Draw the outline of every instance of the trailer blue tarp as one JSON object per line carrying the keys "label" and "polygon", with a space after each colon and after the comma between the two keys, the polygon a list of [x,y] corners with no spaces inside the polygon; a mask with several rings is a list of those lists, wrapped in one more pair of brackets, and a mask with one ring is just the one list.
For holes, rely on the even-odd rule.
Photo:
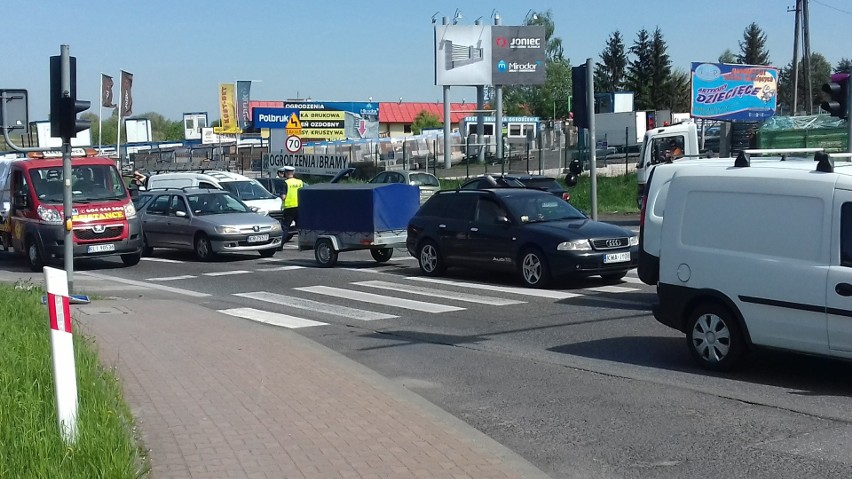
{"label": "trailer blue tarp", "polygon": [[299,191],[299,215],[298,226],[300,230],[351,232],[373,232],[406,229],[409,221],[420,207],[419,188],[411,185],[394,183],[388,184],[358,184],[354,183],[336,184],[308,185]]}

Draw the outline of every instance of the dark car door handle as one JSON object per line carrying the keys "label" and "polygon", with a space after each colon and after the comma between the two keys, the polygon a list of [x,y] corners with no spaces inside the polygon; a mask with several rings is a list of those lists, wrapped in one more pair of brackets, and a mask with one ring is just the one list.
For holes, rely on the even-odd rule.
{"label": "dark car door handle", "polygon": [[446,225],[444,224],[440,224],[439,223],[438,228],[443,229],[447,228],[446,227]]}
{"label": "dark car door handle", "polygon": [[845,296],[852,296],[852,284],[846,283],[838,283],[835,287],[835,291],[838,295]]}
{"label": "dark car door handle", "polygon": [[477,232],[480,230],[476,227],[471,227],[470,230],[472,232]]}

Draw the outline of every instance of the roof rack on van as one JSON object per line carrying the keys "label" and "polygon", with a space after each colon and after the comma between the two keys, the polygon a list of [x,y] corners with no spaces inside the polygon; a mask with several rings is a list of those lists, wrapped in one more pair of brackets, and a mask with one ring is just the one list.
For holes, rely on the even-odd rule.
{"label": "roof rack on van", "polygon": [[832,159],[839,158],[839,159],[843,159],[846,161],[852,161],[852,153],[829,153],[829,157]]}

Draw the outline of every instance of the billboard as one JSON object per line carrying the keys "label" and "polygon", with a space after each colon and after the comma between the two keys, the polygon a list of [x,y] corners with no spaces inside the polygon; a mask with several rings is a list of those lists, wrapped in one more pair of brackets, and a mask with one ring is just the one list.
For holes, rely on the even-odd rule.
{"label": "billboard", "polygon": [[545,26],[493,26],[491,35],[493,39],[492,58],[492,81],[488,84],[501,85],[540,85],[545,83],[546,75],[545,69],[546,51]]}
{"label": "billboard", "polygon": [[546,53],[545,26],[437,25],[434,30],[435,48],[435,84],[452,86],[491,85],[536,85],[545,83],[545,65]]}
{"label": "billboard", "polygon": [[285,128],[293,134],[297,134],[305,141],[312,141],[377,138],[379,131],[379,102],[296,102],[284,101],[280,107],[253,107],[252,113],[255,126],[259,128]]}
{"label": "billboard", "polygon": [[773,67],[748,65],[693,62],[691,66],[691,116],[698,118],[721,120],[760,120],[774,116],[777,107],[778,69]]}
{"label": "billboard", "polygon": [[434,30],[435,50],[435,85],[491,85],[491,71],[492,57],[491,26],[485,25],[436,25]]}

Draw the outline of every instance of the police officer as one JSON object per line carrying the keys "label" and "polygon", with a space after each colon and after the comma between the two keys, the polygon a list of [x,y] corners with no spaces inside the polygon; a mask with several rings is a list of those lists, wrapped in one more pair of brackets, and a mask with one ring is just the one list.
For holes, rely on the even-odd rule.
{"label": "police officer", "polygon": [[286,238],[288,240],[294,235],[289,232],[290,227],[294,222],[298,225],[298,190],[304,186],[302,180],[295,178],[295,168],[292,166],[285,166],[284,171],[286,188],[282,193],[284,217],[283,222],[288,231]]}

